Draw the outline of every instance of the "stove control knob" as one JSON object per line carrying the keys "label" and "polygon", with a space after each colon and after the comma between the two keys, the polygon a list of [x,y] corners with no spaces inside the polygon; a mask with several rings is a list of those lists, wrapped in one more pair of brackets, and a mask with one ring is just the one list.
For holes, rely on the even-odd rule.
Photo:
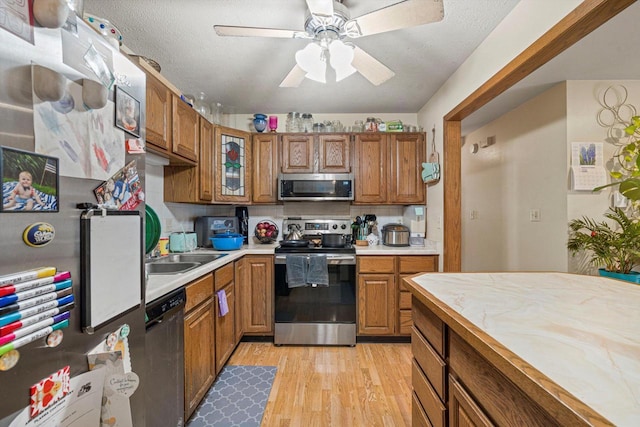
{"label": "stove control knob", "polygon": [[337,224],[334,224],[332,227],[334,230],[337,229]]}
{"label": "stove control knob", "polygon": [[346,229],[346,225],[344,224],[342,224],[341,227],[342,230]]}

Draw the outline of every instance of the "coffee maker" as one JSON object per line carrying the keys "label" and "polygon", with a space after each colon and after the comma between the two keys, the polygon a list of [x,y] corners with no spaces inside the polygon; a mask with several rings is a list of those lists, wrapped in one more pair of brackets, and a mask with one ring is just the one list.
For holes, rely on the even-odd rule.
{"label": "coffee maker", "polygon": [[243,236],[244,240],[244,244],[248,244],[249,230],[249,218],[248,211],[247,207],[236,207],[235,211],[235,215],[238,219],[239,233]]}

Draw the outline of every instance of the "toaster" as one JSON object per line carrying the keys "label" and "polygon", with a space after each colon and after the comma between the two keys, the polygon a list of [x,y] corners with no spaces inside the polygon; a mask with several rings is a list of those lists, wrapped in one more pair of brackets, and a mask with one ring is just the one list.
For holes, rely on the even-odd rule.
{"label": "toaster", "polygon": [[194,230],[197,236],[197,246],[204,248],[212,248],[212,244],[209,239],[216,234],[223,233],[239,233],[239,223],[237,217],[224,217],[206,216],[196,217]]}
{"label": "toaster", "polygon": [[169,248],[170,252],[188,252],[197,249],[197,240],[196,233],[192,232],[176,232],[169,235]]}

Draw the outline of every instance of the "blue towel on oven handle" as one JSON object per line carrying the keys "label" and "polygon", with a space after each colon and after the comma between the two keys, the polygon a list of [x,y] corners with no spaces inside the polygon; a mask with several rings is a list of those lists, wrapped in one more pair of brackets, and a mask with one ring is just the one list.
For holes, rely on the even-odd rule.
{"label": "blue towel on oven handle", "polygon": [[311,285],[328,286],[329,284],[329,279],[327,259],[326,255],[310,255],[309,260],[309,265],[306,278],[306,282]]}
{"label": "blue towel on oven handle", "polygon": [[290,288],[308,286],[306,278],[307,276],[307,255],[287,255],[286,260],[286,270],[287,286]]}

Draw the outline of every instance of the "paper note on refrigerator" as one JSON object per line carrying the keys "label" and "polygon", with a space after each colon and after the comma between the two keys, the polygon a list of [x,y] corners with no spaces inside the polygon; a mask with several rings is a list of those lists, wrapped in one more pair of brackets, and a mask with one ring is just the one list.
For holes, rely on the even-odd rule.
{"label": "paper note on refrigerator", "polygon": [[27,407],[12,421],[9,427],[47,427],[51,426],[68,427],[82,427],[99,425],[102,399],[106,369],[96,369],[79,375],[70,379],[70,392],[34,417],[30,417],[31,408]]}

